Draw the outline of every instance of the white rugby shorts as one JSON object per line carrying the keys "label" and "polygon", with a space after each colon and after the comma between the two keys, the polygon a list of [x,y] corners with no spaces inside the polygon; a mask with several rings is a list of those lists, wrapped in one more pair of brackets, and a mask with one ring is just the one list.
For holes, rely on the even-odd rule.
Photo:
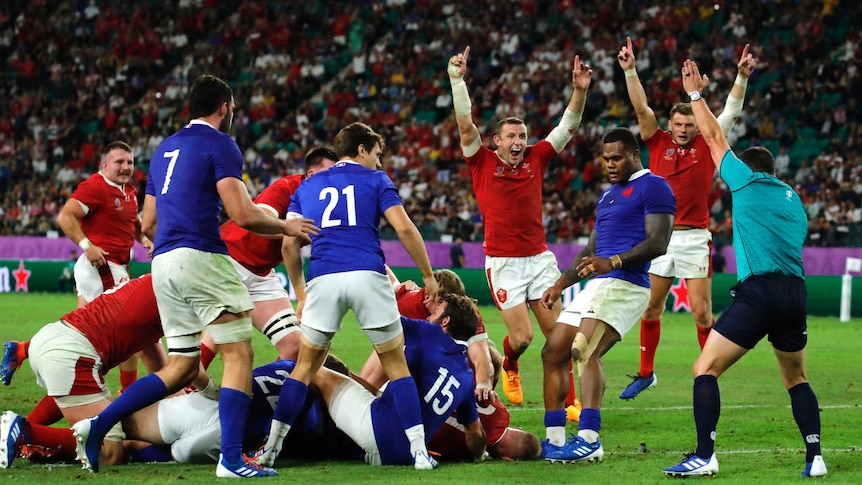
{"label": "white rugby shorts", "polygon": [[342,319],[349,309],[353,311],[361,329],[375,329],[401,323],[394,292],[387,276],[373,271],[362,270],[328,274],[315,277],[307,284],[306,291],[307,297],[303,313],[302,326],[326,333],[335,333],[341,329]]}
{"label": "white rugby shorts", "polygon": [[223,312],[238,313],[252,310],[254,306],[246,288],[242,283],[235,269],[226,255],[201,251],[189,248],[180,248],[154,256],[152,264],[152,278],[154,290],[166,338],[191,335],[201,332],[205,326],[216,320]]}
{"label": "white rugby shorts", "polygon": [[624,280],[613,278],[595,278],[589,280],[583,289],[578,293],[573,301],[561,313],[556,322],[578,327],[582,318],[592,318],[603,322],[617,331],[621,339],[638,323],[649,302],[650,289]]}
{"label": "white rugby shorts", "polygon": [[86,302],[90,302],[107,290],[121,283],[130,279],[130,277],[127,266],[118,264],[108,261],[107,267],[97,268],[92,266],[83,252],[76,262],[74,268],[74,277],[78,296],[83,297]]}
{"label": "white rugby shorts", "polygon": [[712,277],[710,252],[712,247],[712,235],[708,229],[689,229],[687,230],[674,230],[672,234],[665,254],[652,260],[649,271],[650,273],[658,276],[670,278],[675,277],[685,279],[699,279]]}
{"label": "white rugby shorts", "polygon": [[265,276],[258,275],[250,271],[228,255],[231,262],[236,269],[241,281],[246,287],[253,302],[274,300],[281,299],[289,299],[289,295],[286,289],[282,285],[273,269]]}
{"label": "white rugby shorts", "polygon": [[486,256],[485,261],[486,277],[491,294],[499,310],[506,310],[533,300],[539,300],[545,291],[555,283],[561,274],[556,257],[552,252],[546,251],[536,255],[524,257],[502,257]]}

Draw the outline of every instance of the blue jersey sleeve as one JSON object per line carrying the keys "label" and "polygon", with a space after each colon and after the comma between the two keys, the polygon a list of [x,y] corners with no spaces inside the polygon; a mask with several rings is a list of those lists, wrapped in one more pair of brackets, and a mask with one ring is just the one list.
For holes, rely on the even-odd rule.
{"label": "blue jersey sleeve", "polygon": [[236,142],[229,136],[222,136],[217,139],[216,146],[213,151],[214,155],[214,162],[215,180],[218,181],[224,178],[233,177],[242,180],[242,173],[243,159],[242,154]]}
{"label": "blue jersey sleeve", "polygon": [[648,189],[643,193],[644,210],[644,214],[652,214],[656,213],[669,214],[676,214],[676,200],[672,190],[664,178],[657,177],[650,177]]}
{"label": "blue jersey sleeve", "polygon": [[293,195],[290,196],[290,202],[287,211],[289,213],[293,212],[294,213],[302,214],[302,210],[300,202],[300,198],[299,193],[303,189],[303,185],[301,183],[297,188]]}
{"label": "blue jersey sleeve", "polygon": [[155,196],[156,196],[153,177],[148,177],[147,179],[145,193],[146,195]]}
{"label": "blue jersey sleeve", "polygon": [[393,206],[402,204],[398,190],[392,181],[385,172],[379,171],[374,173],[377,177],[378,183],[378,189],[380,194],[379,203],[379,209],[381,214],[385,213],[386,210]]}
{"label": "blue jersey sleeve", "polygon": [[732,192],[738,190],[752,181],[754,172],[743,162],[736,156],[732,150],[728,149],[722,159],[720,167],[720,175]]}

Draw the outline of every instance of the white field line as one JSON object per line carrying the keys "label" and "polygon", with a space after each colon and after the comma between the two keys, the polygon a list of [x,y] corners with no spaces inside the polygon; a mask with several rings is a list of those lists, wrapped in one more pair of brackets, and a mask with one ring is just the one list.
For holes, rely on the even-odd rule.
{"label": "white field line", "polygon": [[[804,454],[804,448],[778,448],[758,449],[739,449],[735,450],[721,449],[717,449],[715,452],[717,456],[728,454],[750,454],[773,453],[795,453]],[[645,452],[635,451],[606,451],[606,454],[633,455],[651,454],[656,455],[684,455],[692,450],[684,451],[659,451],[649,450]],[[821,450],[824,455],[828,453],[857,453],[862,451],[862,447],[858,446],[851,446],[847,448],[822,448]]]}
{"label": "white field line", "polygon": [[[603,406],[602,411],[608,412],[623,411],[669,411],[692,410],[692,405],[682,406],[669,406],[647,407],[625,406],[615,406]],[[791,405],[757,405],[752,404],[748,405],[722,405],[721,410],[732,409],[751,409],[755,408],[766,409],[790,409]],[[508,405],[506,407],[510,414],[519,411],[543,411],[544,407],[518,406]],[[844,405],[820,405],[819,409],[855,409],[862,410],[862,405],[850,404]]]}

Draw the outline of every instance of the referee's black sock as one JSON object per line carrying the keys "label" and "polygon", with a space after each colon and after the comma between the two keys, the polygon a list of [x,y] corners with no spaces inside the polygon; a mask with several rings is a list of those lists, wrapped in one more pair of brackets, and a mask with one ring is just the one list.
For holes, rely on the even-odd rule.
{"label": "referee's black sock", "polygon": [[814,392],[807,381],[793,387],[788,391],[791,398],[791,405],[794,418],[805,442],[806,448],[806,462],[811,463],[816,455],[821,455],[821,446],[820,441],[821,425],[819,413],[819,406],[817,398]]}
{"label": "referee's black sock", "polygon": [[715,432],[720,414],[720,395],[717,378],[710,375],[702,375],[695,378],[693,389],[693,401],[694,415],[697,433],[697,443],[696,456],[708,461],[714,452],[715,444]]}

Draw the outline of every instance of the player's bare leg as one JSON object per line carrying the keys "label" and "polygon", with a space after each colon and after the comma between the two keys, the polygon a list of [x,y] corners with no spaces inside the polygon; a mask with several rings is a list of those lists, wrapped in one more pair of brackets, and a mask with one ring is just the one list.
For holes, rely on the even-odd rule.
{"label": "player's bare leg", "polygon": [[711,304],[711,278],[691,278],[686,280],[691,308],[692,316],[697,326],[699,344],[702,350],[714,322]]}
{"label": "player's bare leg", "polygon": [[[547,340],[555,326],[562,309],[561,301],[557,301],[552,308],[548,309],[543,306],[540,300],[530,300],[529,305],[537,319],[540,328]],[[579,419],[581,408],[581,403],[577,398],[572,361],[568,358],[568,389],[565,402],[566,408],[567,420],[577,422]]]}
{"label": "player's bare leg", "polygon": [[650,274],[650,297],[647,308],[644,312],[640,327],[640,366],[638,372],[631,376],[632,381],[619,395],[620,399],[632,399],[636,397],[643,391],[655,387],[657,380],[654,371],[655,356],[660,339],[661,331],[660,322],[674,278]]}
{"label": "player's bare leg", "polygon": [[254,302],[255,307],[250,313],[254,327],[272,341],[278,352],[279,357],[286,360],[296,360],[299,350],[299,341],[298,322],[295,317],[294,311],[291,301],[285,297],[279,299],[258,301]]}
{"label": "player's bare leg", "polygon": [[523,403],[523,392],[521,388],[518,361],[520,357],[527,349],[533,340],[534,334],[532,324],[527,306],[524,304],[500,311],[509,333],[503,342],[503,390],[506,396],[512,404],[519,405]]}

